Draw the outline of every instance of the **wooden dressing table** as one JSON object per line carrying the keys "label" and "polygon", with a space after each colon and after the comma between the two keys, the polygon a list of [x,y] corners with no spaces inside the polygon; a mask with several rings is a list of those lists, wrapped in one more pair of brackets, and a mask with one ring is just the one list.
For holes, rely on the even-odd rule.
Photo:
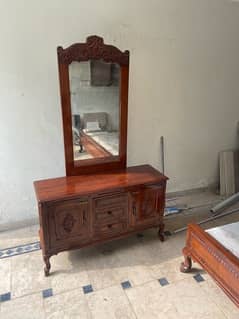
{"label": "wooden dressing table", "polygon": [[[110,45],[105,45],[102,38],[95,36],[87,37],[86,43],[75,44],[65,49],[58,47],[59,74],[61,94],[64,136],[66,169],[66,177],[43,180],[34,182],[39,210],[40,229],[39,231],[41,247],[45,264],[45,276],[49,275],[51,265],[49,260],[51,256],[60,252],[119,238],[152,227],[158,227],[158,233],[160,240],[164,240],[163,230],[164,226],[163,221],[166,185],[167,178],[148,164],[126,168],[127,122],[129,51],[122,52],[117,48]],[[84,112],[88,113],[90,107],[92,113],[101,111],[108,112],[109,118],[118,117],[117,122],[112,119],[111,128],[115,125],[113,133],[103,128],[97,134],[110,142],[110,136],[119,136],[117,155],[111,155],[107,149],[107,157],[104,152],[98,153],[92,158],[92,153],[88,154],[83,140],[83,153],[79,149],[78,143],[74,142],[72,127],[72,106],[78,98],[82,97],[83,103],[73,111],[79,113],[79,117],[84,118]],[[91,69],[91,61],[101,61],[99,70],[103,72],[102,80],[98,73],[97,82],[88,77],[93,74]],[[107,144],[97,146],[99,139],[91,143],[97,148],[107,148]],[[87,130],[81,124],[79,134],[87,135]],[[112,104],[107,106],[109,95]],[[106,97],[101,102],[102,92]],[[101,127],[96,122],[93,126]],[[93,132],[89,139],[94,139]],[[97,75],[95,68],[93,73]]]}

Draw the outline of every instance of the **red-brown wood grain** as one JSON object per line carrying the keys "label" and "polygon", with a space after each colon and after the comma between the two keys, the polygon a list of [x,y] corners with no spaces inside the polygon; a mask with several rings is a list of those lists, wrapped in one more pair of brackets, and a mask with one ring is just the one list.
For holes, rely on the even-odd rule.
{"label": "red-brown wood grain", "polygon": [[34,182],[34,185],[38,201],[42,202],[75,197],[76,196],[101,192],[105,191],[131,187],[135,185],[141,185],[153,183],[159,183],[167,180],[167,178],[151,166],[149,165],[143,165],[139,166],[135,166],[120,170],[116,170],[94,174],[81,175],[77,176],[71,176],[49,179]]}
{"label": "red-brown wood grain", "polygon": [[162,174],[149,165],[142,165],[125,169],[110,171],[94,174],[75,176],[70,176],[44,180],[34,182],[35,189],[38,201],[40,226],[40,240],[45,266],[45,275],[49,275],[51,265],[49,260],[51,256],[65,250],[75,249],[118,238],[120,238],[141,230],[153,227],[159,227],[158,233],[160,240],[164,240],[164,228],[163,219],[165,200],[165,194],[167,177]]}
{"label": "red-brown wood grain", "polygon": [[185,261],[181,265],[180,271],[185,272],[190,272],[192,265],[191,259],[192,259],[201,265],[211,276],[216,282],[235,304],[239,307],[239,259],[228,250],[208,233],[199,226],[195,224],[189,224],[187,231],[186,245],[183,250]]}
{"label": "red-brown wood grain", "polygon": [[[65,49],[57,47],[63,124],[65,153],[66,177],[53,178],[34,182],[35,190],[38,202],[40,227],[39,235],[45,267],[45,276],[49,275],[51,266],[49,260],[51,256],[65,250],[77,249],[86,246],[92,245],[127,236],[138,231],[153,227],[158,227],[159,240],[164,240],[164,228],[163,219],[165,202],[166,182],[168,178],[149,165],[143,165],[126,168],[127,148],[128,83],[129,73],[129,51],[122,52],[116,47],[104,44],[103,38],[92,36],[87,38],[86,43],[77,43]],[[119,64],[121,72],[120,81],[120,97],[119,106],[120,110],[119,155],[113,156],[97,145],[89,138],[83,137],[83,142],[88,143],[88,152],[95,156],[104,156],[91,159],[74,161],[73,154],[71,101],[69,75],[69,64],[73,61],[87,61],[92,59]]]}
{"label": "red-brown wood grain", "polygon": [[[129,60],[129,51],[121,51],[112,45],[104,44],[103,38],[96,36],[91,36],[86,39],[86,43],[76,43],[67,48],[63,49],[62,47],[57,47],[58,58],[59,78],[62,110],[63,130],[64,136],[65,158],[66,175],[70,176],[124,168],[126,167],[127,147],[127,125],[128,103]],[[86,61],[91,59],[98,59],[103,60],[106,62],[118,63],[120,66],[121,76],[120,85],[119,108],[120,120],[120,132],[119,136],[120,140],[119,145],[119,156],[106,156],[97,158],[74,161],[73,155],[71,103],[69,73],[69,64],[74,61]]]}

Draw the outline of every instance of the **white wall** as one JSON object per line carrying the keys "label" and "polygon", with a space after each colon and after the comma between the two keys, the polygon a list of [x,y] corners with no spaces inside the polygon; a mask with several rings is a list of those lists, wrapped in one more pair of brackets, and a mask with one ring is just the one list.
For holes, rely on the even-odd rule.
{"label": "white wall", "polygon": [[1,43],[0,58],[0,225],[37,216],[36,203],[32,184],[33,180],[64,175],[64,160],[56,52],[56,47],[60,45],[67,46],[75,42],[84,41],[87,35],[95,34],[103,36],[106,43],[112,43],[124,50],[129,49],[131,53],[129,110],[128,165],[150,163],[160,169],[159,142],[161,134],[166,138],[166,173],[171,179],[168,190],[173,191],[205,186],[217,180],[217,159],[219,150],[236,146],[238,139],[236,128],[239,117],[239,3],[226,0],[147,0],[91,0],[87,1],[75,0],[24,0],[18,1],[0,0],[0,39]]}

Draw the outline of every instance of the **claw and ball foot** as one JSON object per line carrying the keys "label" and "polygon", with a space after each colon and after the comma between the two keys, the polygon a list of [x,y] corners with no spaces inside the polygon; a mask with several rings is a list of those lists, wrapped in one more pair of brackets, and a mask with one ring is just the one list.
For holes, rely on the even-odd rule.
{"label": "claw and ball foot", "polygon": [[181,263],[180,267],[180,271],[183,273],[187,273],[191,271],[192,265],[191,257],[187,256],[184,256],[184,260],[185,258],[184,262]]}

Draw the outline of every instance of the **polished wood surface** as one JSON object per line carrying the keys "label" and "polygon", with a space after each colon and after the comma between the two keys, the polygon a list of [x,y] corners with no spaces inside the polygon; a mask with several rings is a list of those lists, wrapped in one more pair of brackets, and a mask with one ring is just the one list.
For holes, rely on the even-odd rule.
{"label": "polished wood surface", "polygon": [[152,183],[158,183],[168,180],[165,176],[149,165],[141,165],[119,170],[115,170],[104,173],[90,174],[85,175],[64,177],[42,180],[34,182],[34,186],[36,191],[37,199],[41,202],[74,197],[75,196],[103,192],[110,189],[113,190],[121,189],[134,186],[135,185],[142,185]]}
{"label": "polished wood surface", "polygon": [[[51,266],[49,257],[60,252],[83,247],[127,236],[133,233],[157,226],[159,239],[164,240],[164,227],[163,220],[165,201],[166,183],[168,178],[149,165],[143,165],[126,168],[127,148],[127,131],[129,64],[129,51],[122,52],[116,47],[104,44],[103,38],[92,36],[87,38],[86,43],[77,43],[65,49],[61,47],[57,48],[62,111],[65,155],[66,177],[48,179],[34,182],[34,185],[38,203],[40,227],[39,233],[42,252],[45,265],[45,276],[49,275]],[[120,92],[119,111],[120,117],[119,156],[108,156],[102,148],[100,149],[88,139],[88,152],[95,152],[94,156],[103,156],[97,158],[74,161],[73,150],[71,100],[69,73],[69,64],[74,61],[87,61],[90,60],[102,60],[106,62],[118,63],[120,67]]]}
{"label": "polished wood surface", "polygon": [[135,225],[144,224],[148,224],[153,223],[158,216],[158,212],[164,208],[165,198],[165,194],[164,183],[160,184],[155,184],[146,188],[148,189],[140,189],[131,192],[130,197],[130,204],[133,208],[134,213],[130,216],[131,220],[131,223]]}
{"label": "polished wood surface", "polygon": [[181,265],[180,271],[184,272],[188,272],[192,269],[192,264],[191,259],[196,262],[200,264],[211,276],[222,289],[235,304],[239,307],[239,259],[228,250],[208,233],[199,226],[195,224],[189,224],[187,231],[186,245],[183,250],[184,257],[184,261]]}
{"label": "polished wood surface", "polygon": [[45,266],[45,275],[49,275],[51,265],[49,260],[51,256],[65,250],[74,249],[127,236],[132,233],[152,227],[158,227],[158,233],[160,240],[164,240],[163,228],[164,230],[163,220],[165,201],[165,194],[167,177],[163,175],[152,167],[148,165],[142,165],[114,171],[103,173],[64,177],[39,181],[34,183],[36,193],[38,201],[40,225],[40,240]]}
{"label": "polished wood surface", "polygon": [[[60,89],[62,110],[64,141],[65,157],[66,175],[68,176],[77,175],[123,168],[126,168],[127,144],[127,125],[128,103],[129,62],[129,51],[121,51],[112,45],[104,44],[103,38],[96,36],[91,36],[86,39],[86,43],[76,43],[67,48],[57,47]],[[91,59],[102,60],[106,62],[119,63],[121,73],[120,80],[120,97],[119,102],[120,126],[119,139],[120,137],[119,150],[119,156],[113,156],[113,155],[105,157],[81,160],[74,161],[72,127],[71,100],[70,92],[69,69],[69,64],[74,61],[87,61]]]}

